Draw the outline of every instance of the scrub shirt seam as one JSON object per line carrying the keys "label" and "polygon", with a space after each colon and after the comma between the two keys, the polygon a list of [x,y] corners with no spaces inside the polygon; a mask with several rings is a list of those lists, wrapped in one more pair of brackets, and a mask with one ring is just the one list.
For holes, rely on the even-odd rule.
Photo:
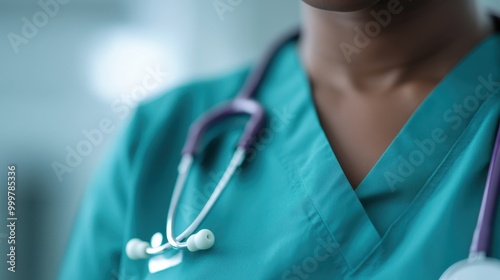
{"label": "scrub shirt seam", "polygon": [[[292,181],[292,185],[297,187],[297,190],[305,189],[305,194],[307,198],[304,203],[306,204],[309,209],[304,209],[309,211],[310,207],[310,204],[312,204],[314,214],[319,216],[324,229],[329,236],[334,240],[335,244],[340,244],[330,230],[326,222],[321,213],[316,206],[310,195],[309,189],[304,182],[302,176],[298,170],[290,165],[286,155],[281,154],[277,155],[279,159],[282,163],[287,174],[289,175],[290,181]],[[342,258],[343,261],[349,269],[353,269],[352,268],[347,261],[346,257],[343,252],[339,245],[338,249],[338,253]],[[318,237],[322,237],[321,230],[317,229],[315,233]],[[310,216],[306,211],[306,215],[309,221],[314,225],[314,222],[310,220]],[[297,172],[293,172],[294,169]]]}
{"label": "scrub shirt seam", "polygon": [[[307,196],[308,196],[309,200],[317,214],[320,218],[326,230],[330,235],[332,237],[336,244],[340,244],[333,233],[330,229],[328,225],[328,224],[324,218],[322,213],[319,209],[314,200],[311,196],[311,193],[309,188],[305,182],[300,172],[297,172],[298,174],[300,184],[305,188]],[[352,270],[352,267],[348,261],[342,250],[340,246],[339,245],[338,249],[344,260],[344,261],[349,269],[350,270]]]}

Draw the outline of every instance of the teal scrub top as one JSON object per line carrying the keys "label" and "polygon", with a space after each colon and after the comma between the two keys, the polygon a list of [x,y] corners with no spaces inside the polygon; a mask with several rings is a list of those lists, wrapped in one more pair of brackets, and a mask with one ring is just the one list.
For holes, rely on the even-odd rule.
{"label": "teal scrub top", "polygon": [[[267,113],[267,121],[241,170],[236,174],[200,227],[209,229],[216,235],[213,249],[196,253],[172,251],[152,259],[132,261],[125,254],[126,243],[131,237],[149,241],[155,232],[164,233],[166,216],[177,172],[177,167],[190,124],[213,106],[236,96],[249,71],[244,70],[216,79],[188,84],[141,105],[117,144],[101,166],[83,200],[60,272],[60,280],[115,279],[275,279],[290,280],[313,279],[437,279],[452,264],[467,257],[478,214],[500,116],[500,36],[493,34],[479,44],[433,89],[407,122],[360,185],[354,190],[348,182],[320,124],[311,95],[308,79],[298,55],[297,43],[289,43],[276,56],[257,96]],[[181,233],[200,211],[222,174],[233,152],[246,119],[238,118],[214,127],[205,137],[184,191],[176,218],[175,233]],[[494,226],[492,256],[500,259],[500,209],[498,208]]]}

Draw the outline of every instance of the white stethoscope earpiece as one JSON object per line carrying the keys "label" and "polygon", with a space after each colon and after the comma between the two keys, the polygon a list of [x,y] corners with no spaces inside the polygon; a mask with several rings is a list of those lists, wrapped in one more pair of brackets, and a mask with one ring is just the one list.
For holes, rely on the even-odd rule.
{"label": "white stethoscope earpiece", "polygon": [[150,246],[150,244],[137,238],[135,238],[128,241],[126,247],[126,253],[129,258],[133,260],[143,259],[148,258],[149,254],[147,254],[147,250]]}
{"label": "white stethoscope earpiece", "polygon": [[[198,232],[189,236],[186,242],[180,244],[184,245],[180,248],[187,248],[191,252],[193,252],[210,249],[215,243],[215,237],[211,230],[203,229]],[[133,260],[145,259],[156,253],[157,248],[152,248],[150,243],[144,241],[137,238],[135,238],[128,241],[126,247],[126,253],[129,258]],[[166,243],[170,245],[172,244]]]}
{"label": "white stethoscope earpiece", "polygon": [[190,236],[187,240],[187,247],[189,251],[194,252],[201,250],[205,250],[209,249],[214,245],[215,239],[214,235],[210,230],[206,229],[202,229],[197,233]]}

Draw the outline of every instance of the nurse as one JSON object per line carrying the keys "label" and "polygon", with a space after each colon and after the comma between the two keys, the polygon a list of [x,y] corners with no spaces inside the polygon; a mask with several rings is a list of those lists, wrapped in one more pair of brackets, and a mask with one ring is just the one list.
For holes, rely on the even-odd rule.
{"label": "nurse", "polygon": [[[140,106],[127,129],[101,166],[82,203],[61,269],[59,279],[280,279],[284,280],[321,279],[437,279],[452,264],[467,257],[480,205],[500,115],[500,36],[494,33],[494,21],[479,10],[475,0],[387,0],[304,0],[301,40],[285,45],[275,57],[256,97],[267,113],[267,120],[241,169],[234,177],[200,227],[209,229],[218,237],[210,250],[195,253],[173,250],[150,259],[130,260],[125,253],[127,241],[136,237],[147,241],[154,234],[152,246],[164,240],[165,219],[177,174],[177,166],[189,126],[199,116],[221,102],[235,97],[250,71],[245,69],[214,79],[188,84]],[[211,194],[233,152],[243,128],[237,120],[214,129],[204,139],[201,154],[194,164],[179,204],[174,232],[179,234],[192,222]],[[500,215],[496,215],[490,256],[500,258]]]}

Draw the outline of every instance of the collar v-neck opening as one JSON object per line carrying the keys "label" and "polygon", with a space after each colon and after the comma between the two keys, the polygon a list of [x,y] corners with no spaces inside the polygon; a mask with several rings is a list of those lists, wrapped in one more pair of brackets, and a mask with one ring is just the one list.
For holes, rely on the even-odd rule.
{"label": "collar v-neck opening", "polygon": [[[482,42],[454,67],[429,94],[411,116],[355,191],[352,187],[340,165],[321,125],[312,97],[308,77],[298,55],[296,43],[289,44],[280,52],[279,57],[273,65],[262,92],[263,101],[278,102],[286,102],[289,111],[293,113],[295,119],[282,132],[287,141],[283,145],[280,152],[282,157],[288,159],[283,163],[296,173],[297,184],[301,185],[311,201],[308,210],[320,217],[328,231],[339,244],[339,248],[350,267],[355,267],[377,246],[392,224],[400,218],[429,178],[443,160],[448,152],[471,121],[473,114],[469,118],[463,119],[459,127],[455,128],[450,120],[449,110],[453,113],[453,104],[462,104],[476,89],[479,83],[478,77],[487,77],[489,73],[497,73],[500,56],[496,54],[500,48],[498,36],[491,36]],[[421,164],[400,181],[393,185],[388,183],[386,174],[395,174],[399,176],[398,169],[402,160],[413,160],[420,143],[428,139],[443,137],[444,133],[447,139],[429,155],[425,155],[425,162]],[[278,92],[283,92],[285,96],[270,98]],[[271,108],[274,103],[269,104],[263,103]]]}

